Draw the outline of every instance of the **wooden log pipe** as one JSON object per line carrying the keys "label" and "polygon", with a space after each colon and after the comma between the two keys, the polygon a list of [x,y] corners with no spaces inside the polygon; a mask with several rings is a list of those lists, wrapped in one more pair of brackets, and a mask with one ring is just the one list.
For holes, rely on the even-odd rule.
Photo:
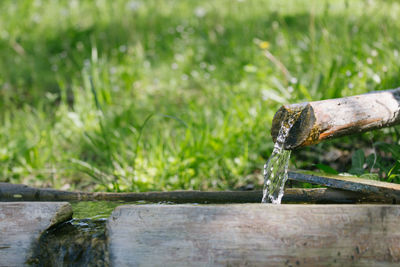
{"label": "wooden log pipe", "polygon": [[272,122],[271,134],[275,143],[280,128],[282,124],[288,121],[291,116],[297,116],[295,121],[284,144],[284,148],[291,150],[300,147],[315,144],[327,139],[353,134],[395,125],[400,123],[400,88],[390,90],[380,91],[359,95],[341,98],[302,103],[282,106],[276,113]]}

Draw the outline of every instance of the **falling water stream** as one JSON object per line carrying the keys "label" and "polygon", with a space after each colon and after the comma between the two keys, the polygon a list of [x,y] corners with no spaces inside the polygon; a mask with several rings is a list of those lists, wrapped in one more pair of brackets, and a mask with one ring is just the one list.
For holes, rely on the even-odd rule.
{"label": "falling water stream", "polygon": [[273,151],[268,161],[264,166],[264,185],[262,203],[267,203],[280,204],[284,193],[284,185],[288,178],[288,172],[287,174],[289,160],[291,154],[291,150],[285,150],[284,147],[285,142],[294,123],[299,114],[295,114],[287,120],[282,121],[281,125],[274,147]]}

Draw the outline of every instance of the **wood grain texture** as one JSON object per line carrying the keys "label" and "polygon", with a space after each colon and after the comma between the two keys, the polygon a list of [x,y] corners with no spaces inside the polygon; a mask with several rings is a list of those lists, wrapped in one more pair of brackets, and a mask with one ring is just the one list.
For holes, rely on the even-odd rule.
{"label": "wood grain texture", "polygon": [[26,266],[28,262],[35,263],[33,259],[30,258],[40,236],[47,229],[61,222],[68,220],[72,215],[72,209],[69,203],[61,202],[54,202],[50,203],[44,202],[0,202],[0,266]]}
{"label": "wood grain texture", "polygon": [[373,92],[366,94],[335,99],[331,99],[291,105],[285,105],[281,107],[275,115],[272,123],[271,134],[274,140],[275,140],[282,122],[284,122],[293,112],[297,112],[301,109],[301,115],[294,124],[290,132],[285,145],[285,149],[294,149],[298,147],[315,144],[326,139],[338,137],[367,131],[395,125],[400,123],[400,88],[397,89]]}
{"label": "wood grain texture", "polygon": [[284,205],[262,204],[236,204],[234,205],[153,205],[120,206],[111,214],[107,227],[109,243],[110,262],[111,266],[400,266],[400,229],[398,225],[400,207],[391,205]]}

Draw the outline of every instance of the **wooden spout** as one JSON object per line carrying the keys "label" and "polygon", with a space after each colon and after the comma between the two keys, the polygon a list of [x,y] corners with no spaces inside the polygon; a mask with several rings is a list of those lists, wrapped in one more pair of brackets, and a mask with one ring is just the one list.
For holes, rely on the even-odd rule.
{"label": "wooden spout", "polygon": [[291,116],[299,116],[291,129],[284,145],[285,149],[294,149],[303,146],[315,144],[323,140],[367,131],[395,125],[400,123],[400,88],[392,90],[374,92],[361,95],[298,104],[284,105],[278,110],[273,119],[271,134],[275,142],[281,125]]}

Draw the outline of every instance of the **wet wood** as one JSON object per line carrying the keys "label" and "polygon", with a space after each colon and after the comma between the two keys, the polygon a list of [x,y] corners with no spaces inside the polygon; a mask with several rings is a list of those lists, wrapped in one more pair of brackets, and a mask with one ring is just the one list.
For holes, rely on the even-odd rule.
{"label": "wet wood", "polygon": [[304,205],[243,204],[234,205],[134,205],[120,206],[112,214],[107,224],[107,230],[109,242],[110,266],[116,266],[323,266],[400,266],[400,230],[398,223],[400,207],[392,205]]}
{"label": "wet wood", "polygon": [[61,202],[54,202],[50,203],[42,202],[0,202],[0,266],[24,266],[37,263],[35,259],[31,258],[33,251],[38,244],[38,240],[41,234],[52,226],[65,221],[72,217],[72,209],[69,203]]}
{"label": "wet wood", "polygon": [[300,111],[301,114],[291,129],[285,145],[285,149],[294,149],[303,146],[315,144],[326,139],[338,137],[367,131],[395,125],[400,123],[400,88],[392,90],[380,91],[366,94],[335,99],[331,99],[306,103],[282,106],[275,115],[272,124],[271,134],[275,141],[282,123],[295,113]]}
{"label": "wet wood", "polygon": [[[262,198],[262,191],[218,191],[214,192],[194,191],[147,192],[141,193],[120,193],[94,192],[73,192],[50,189],[35,188],[24,185],[0,183],[0,201],[101,201],[124,201],[129,202],[138,201],[161,202],[188,203],[260,203]],[[365,193],[352,192],[340,190],[321,188],[310,189],[292,188],[286,188],[282,203],[361,203],[359,202],[368,203],[376,202],[385,203],[392,203],[392,199]]]}
{"label": "wet wood", "polygon": [[315,173],[305,171],[301,172],[297,171],[295,172],[288,172],[289,179],[297,181],[326,186],[330,188],[333,188],[362,193],[366,193],[371,194],[377,197],[377,198],[381,197],[387,199],[392,199],[392,203],[400,203],[400,184],[389,183],[373,180],[366,179],[350,176],[326,175],[319,175]]}

